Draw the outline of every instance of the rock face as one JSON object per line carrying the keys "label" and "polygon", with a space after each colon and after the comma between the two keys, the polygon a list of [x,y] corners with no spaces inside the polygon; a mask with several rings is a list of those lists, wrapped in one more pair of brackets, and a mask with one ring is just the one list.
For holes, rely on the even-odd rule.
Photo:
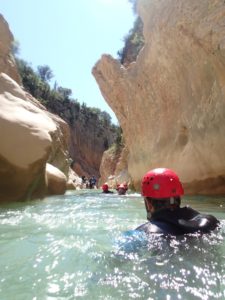
{"label": "rock face", "polygon": [[53,121],[56,124],[57,130],[52,133],[51,132],[52,143],[51,148],[51,152],[48,159],[48,162],[56,167],[60,170],[68,177],[70,170],[71,158],[70,160],[69,150],[70,138],[71,138],[70,134],[70,130],[68,124],[58,116],[53,114],[46,111],[47,114]]}
{"label": "rock face", "polygon": [[[23,90],[20,85],[20,78],[13,58],[11,54],[11,45],[13,38],[7,23],[0,14],[0,134],[1,138],[0,151],[0,202],[19,201],[36,198],[40,198],[50,194],[61,194],[65,192],[66,182],[70,164],[68,151],[70,135],[68,125],[59,117],[50,113],[34,98]],[[45,163],[50,162],[53,166]]]}
{"label": "rock face", "polygon": [[43,195],[45,194],[45,183],[44,179],[45,173],[45,165],[51,150],[51,138],[50,133],[56,131],[56,124],[45,114],[41,110],[25,100],[26,96],[17,83],[5,74],[1,72],[0,79],[0,134],[1,138],[0,153],[0,189],[1,193],[0,200],[5,201],[24,200],[31,197],[32,193],[36,195],[40,193]]}
{"label": "rock face", "polygon": [[48,191],[50,195],[61,195],[65,193],[66,189],[67,178],[63,172],[62,172],[57,168],[47,163],[46,168],[46,179],[47,183]]}
{"label": "rock face", "polygon": [[119,62],[108,55],[103,55],[101,59],[93,69],[93,73],[100,87],[102,94],[115,113],[121,125],[129,152],[128,169],[136,188],[140,190],[140,181],[146,171],[155,167],[164,167],[171,168],[178,173],[184,185],[186,194],[225,194],[225,165],[224,158],[225,140],[224,136],[225,128],[225,74],[224,70],[225,62],[225,29],[224,25],[225,11],[224,0],[208,0],[202,1],[188,0],[138,0],[138,7],[139,14],[144,24],[144,32],[145,45],[139,53],[136,61],[125,68]]}
{"label": "rock face", "polygon": [[[68,125],[60,118],[50,113],[35,99],[21,88],[20,83],[20,79],[13,58],[10,53],[11,49],[12,35],[4,18],[0,14],[0,135],[1,139],[0,148],[0,202],[19,201],[24,201],[28,199],[40,198],[50,194],[63,193],[65,192],[67,176],[70,162],[68,153],[69,139],[70,138]],[[46,166],[46,162],[50,162],[54,167],[50,165]],[[53,168],[55,172],[50,172]]]}
{"label": "rock face", "polygon": [[99,168],[101,163],[102,155],[109,145],[111,145],[114,137],[113,133],[108,129],[97,127],[94,119],[90,119],[87,121],[82,122],[79,120],[73,124],[70,128],[71,134],[71,140],[70,155],[73,159],[74,162],[73,167],[74,171],[80,176],[87,176],[94,175],[95,177],[99,177]]}
{"label": "rock face", "polygon": [[20,83],[20,78],[19,74],[15,65],[15,62],[11,54],[11,49],[13,40],[13,36],[10,31],[9,28],[8,24],[5,20],[1,14],[0,15],[0,70],[8,75],[18,83]]}
{"label": "rock face", "polygon": [[119,184],[125,182],[129,184],[130,186],[131,180],[131,179],[128,173],[128,168],[127,164],[128,156],[128,151],[127,147],[114,147],[116,146],[112,147],[108,150],[104,152],[101,163],[100,168],[100,172],[101,176],[99,184],[99,186],[106,182],[109,184],[110,188],[116,188],[118,183]]}
{"label": "rock face", "polygon": [[70,128],[70,145],[69,150],[70,156],[73,162],[73,170],[80,176],[90,176],[95,175],[95,177],[99,177],[99,169],[103,152],[110,147],[115,140],[117,135],[117,128],[111,124],[110,115],[100,109],[87,107],[84,103],[81,106],[79,102],[67,99],[62,100],[48,101],[47,106],[48,110],[58,115],[66,121]]}
{"label": "rock face", "polygon": [[[58,185],[57,180],[51,180],[50,186],[46,178],[46,163],[51,157],[51,162],[57,166],[57,158],[62,160],[64,165],[64,171],[70,169],[65,167],[66,163],[66,154],[62,140],[62,132],[59,123],[55,122],[49,113],[36,106],[18,84],[5,74],[1,72],[0,77],[0,134],[1,138],[0,151],[0,198],[2,202],[24,200],[43,197],[48,194],[55,194]],[[55,189],[53,187],[55,182],[57,183]],[[54,178],[58,177],[62,178],[56,174]]]}

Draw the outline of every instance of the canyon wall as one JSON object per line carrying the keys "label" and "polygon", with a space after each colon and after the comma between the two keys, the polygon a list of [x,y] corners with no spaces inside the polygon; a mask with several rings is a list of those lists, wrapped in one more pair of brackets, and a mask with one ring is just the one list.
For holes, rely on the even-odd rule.
{"label": "canyon wall", "polygon": [[99,176],[99,169],[103,153],[112,145],[117,135],[117,127],[111,124],[111,118],[109,114],[97,108],[85,106],[84,102],[81,106],[77,100],[64,99],[66,100],[50,101],[47,106],[48,110],[60,116],[69,125],[70,133],[69,152],[72,163],[71,165],[74,171],[80,176],[86,176],[88,177],[93,175],[98,178]]}
{"label": "canyon wall", "polygon": [[20,85],[20,78],[13,58],[10,53],[13,38],[7,23],[1,15],[0,18],[0,135],[1,139],[0,148],[0,202],[24,201],[36,198],[41,198],[47,195],[58,194],[64,194],[70,165],[68,150],[70,134],[68,125],[61,119],[57,116],[50,113],[34,98],[23,89]]}
{"label": "canyon wall", "polygon": [[206,0],[202,1],[190,0],[138,0],[138,12],[144,24],[143,32],[145,43],[135,62],[131,63],[126,67],[117,60],[108,55],[103,55],[93,68],[93,73],[104,97],[115,113],[120,123],[128,150],[128,171],[136,188],[140,190],[140,181],[147,170],[157,167],[165,167],[170,168],[177,172],[183,182],[186,194],[225,194],[225,162],[224,158],[225,140],[224,136],[225,128],[225,28],[224,24],[225,14],[225,3],[221,0]]}
{"label": "canyon wall", "polygon": [[95,177],[99,178],[100,175],[99,170],[103,154],[106,149],[112,144],[116,134],[112,132],[109,127],[100,126],[93,117],[86,120],[77,119],[74,124],[70,126],[71,136],[70,151],[70,155],[74,162],[73,165],[73,169],[81,176],[85,175],[86,176],[94,175]]}
{"label": "canyon wall", "polygon": [[17,70],[16,65],[11,53],[12,46],[13,40],[13,36],[9,29],[8,23],[6,21],[2,15],[0,13],[0,68],[1,72],[3,72],[7,74],[18,83],[21,83],[19,74]]}
{"label": "canyon wall", "polygon": [[119,184],[126,182],[128,185],[130,189],[131,187],[131,179],[128,172],[127,160],[128,156],[128,150],[126,146],[122,145],[117,145],[115,144],[106,151],[104,153],[102,157],[100,168],[100,172],[101,176],[99,184],[101,185],[107,182],[110,188],[116,188],[118,183]]}

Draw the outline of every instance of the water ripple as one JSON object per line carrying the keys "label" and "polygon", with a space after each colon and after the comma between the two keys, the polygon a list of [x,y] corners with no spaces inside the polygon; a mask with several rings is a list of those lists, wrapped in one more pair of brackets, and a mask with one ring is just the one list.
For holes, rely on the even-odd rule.
{"label": "water ripple", "polygon": [[[24,204],[13,204],[0,208],[0,279],[0,299],[15,299],[19,300],[34,299],[110,299],[152,299],[156,300],[197,299],[207,300],[216,299],[225,299],[225,222],[223,219],[219,229],[209,234],[201,235],[197,233],[178,237],[164,237],[160,235],[154,235],[147,238],[145,234],[134,234],[133,228],[144,222],[145,214],[142,198],[138,195],[119,197],[115,195],[105,197],[97,191],[91,192],[73,192],[61,197],[50,197],[42,201],[36,201]],[[222,211],[217,213],[221,217]]]}

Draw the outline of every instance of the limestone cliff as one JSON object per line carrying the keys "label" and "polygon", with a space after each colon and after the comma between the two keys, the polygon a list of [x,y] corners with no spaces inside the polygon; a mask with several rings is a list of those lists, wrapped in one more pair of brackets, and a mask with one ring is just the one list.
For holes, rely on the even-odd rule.
{"label": "limestone cliff", "polygon": [[125,67],[108,55],[103,55],[93,69],[93,73],[100,87],[102,94],[115,113],[121,125],[129,152],[128,169],[136,188],[140,189],[140,181],[145,172],[154,167],[166,167],[171,168],[178,173],[184,185],[186,193],[215,194],[225,194],[225,167],[224,156],[225,140],[224,136],[225,126],[225,75],[224,71],[225,61],[225,4],[223,0],[207,0],[203,1],[189,0],[138,0],[138,11],[144,25],[143,29],[145,44],[134,62]]}
{"label": "limestone cliff", "polygon": [[[60,167],[57,163],[56,157],[60,158],[62,170],[66,171],[65,165],[66,165],[67,154],[63,147],[62,136],[62,132],[59,123],[54,120],[49,113],[35,105],[17,83],[4,73],[0,73],[0,134],[1,138],[0,151],[0,202],[17,201],[23,201],[29,199],[39,198],[58,190],[61,194],[66,188],[66,176],[60,171],[55,172],[56,167],[51,172],[51,177],[48,176],[50,167],[46,169],[46,162],[50,160],[52,164]],[[56,172],[53,177],[52,173]]]}
{"label": "limestone cliff", "polygon": [[82,175],[88,176],[93,175],[97,177],[100,175],[99,170],[102,158],[103,153],[108,147],[108,145],[111,145],[114,139],[115,134],[108,128],[100,127],[100,124],[96,123],[96,119],[91,118],[88,120],[81,120],[79,119],[70,126],[71,136],[70,156],[72,157],[74,162],[73,167],[77,174]]}
{"label": "limestone cliff", "polygon": [[13,40],[13,36],[10,31],[9,28],[8,24],[2,15],[0,13],[0,70],[8,75],[18,83],[20,83],[20,77],[17,70],[13,56],[11,54],[11,49]]}
{"label": "limestone cliff", "polygon": [[1,138],[0,149],[0,202],[17,201],[23,201],[29,199],[39,198],[49,194],[65,193],[66,187],[66,183],[69,166],[68,146],[69,142],[69,129],[67,124],[57,116],[50,113],[35,99],[29,94],[25,92],[19,84],[20,80],[14,61],[10,54],[11,44],[13,39],[5,20],[0,15],[0,134]]}
{"label": "limestone cliff", "polygon": [[110,188],[116,188],[118,183],[119,184],[125,182],[129,185],[130,188],[131,184],[131,179],[128,172],[127,159],[128,161],[128,150],[126,146],[119,146],[113,145],[110,149],[104,152],[101,162],[100,169],[101,178],[100,179],[99,186],[106,182],[109,184]]}
{"label": "limestone cliff", "polygon": [[73,161],[73,170],[80,176],[84,175],[88,177],[94,175],[99,178],[99,169],[102,157],[104,151],[110,147],[115,140],[117,133],[117,127],[111,123],[110,116],[109,114],[96,108],[87,107],[85,104],[80,105],[76,100],[65,99],[63,100],[56,100],[47,102],[47,109],[57,114],[66,121],[70,129],[70,143],[69,150],[70,156]]}

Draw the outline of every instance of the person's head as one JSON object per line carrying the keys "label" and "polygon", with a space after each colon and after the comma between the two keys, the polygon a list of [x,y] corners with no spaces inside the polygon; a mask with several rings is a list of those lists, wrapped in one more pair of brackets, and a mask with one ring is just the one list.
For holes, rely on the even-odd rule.
{"label": "person's head", "polygon": [[125,189],[128,190],[128,185],[125,181],[123,184]]}
{"label": "person's head", "polygon": [[104,183],[102,186],[102,188],[103,192],[107,192],[109,187],[108,188],[108,183]]}
{"label": "person's head", "polygon": [[125,194],[127,189],[124,185],[125,184],[120,184],[119,186],[118,184],[117,190],[119,195],[124,195]]}
{"label": "person's head", "polygon": [[149,219],[152,213],[161,209],[168,208],[175,208],[180,206],[181,197],[184,193],[182,185],[178,177],[175,172],[169,169],[163,168],[157,168],[150,171],[145,174],[142,180],[142,194],[144,197],[147,214],[147,218]]}

